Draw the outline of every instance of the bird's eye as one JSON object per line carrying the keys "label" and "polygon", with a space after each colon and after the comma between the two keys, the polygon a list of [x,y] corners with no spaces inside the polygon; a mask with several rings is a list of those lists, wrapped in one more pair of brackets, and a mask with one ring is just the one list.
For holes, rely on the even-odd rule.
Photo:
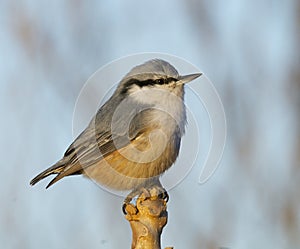
{"label": "bird's eye", "polygon": [[158,79],[157,81],[158,85],[159,83],[160,85],[165,84],[165,79]]}

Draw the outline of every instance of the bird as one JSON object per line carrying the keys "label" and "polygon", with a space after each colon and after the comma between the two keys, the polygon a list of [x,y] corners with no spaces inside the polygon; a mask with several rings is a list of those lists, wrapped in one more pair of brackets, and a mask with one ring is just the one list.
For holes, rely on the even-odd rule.
{"label": "bird", "polygon": [[129,203],[143,188],[155,187],[167,195],[159,180],[160,176],[173,165],[179,154],[181,139],[185,132],[185,127],[187,122],[186,109],[184,102],[185,84],[198,78],[203,73],[195,73],[181,76],[173,65],[164,60],[155,58],[133,67],[120,81],[116,89],[109,99],[100,107],[87,126],[71,144],[67,149],[61,159],[52,166],[39,174],[31,180],[29,184],[34,185],[41,180],[51,175],[56,175],[45,188],[47,188],[63,178],[72,175],[83,175],[102,185],[114,190],[131,191],[124,200],[125,204]]}

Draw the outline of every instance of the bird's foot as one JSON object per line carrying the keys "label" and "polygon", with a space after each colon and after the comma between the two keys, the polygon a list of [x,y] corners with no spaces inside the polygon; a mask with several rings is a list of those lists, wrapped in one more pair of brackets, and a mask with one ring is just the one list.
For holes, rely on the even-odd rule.
{"label": "bird's foot", "polygon": [[134,190],[128,194],[123,203],[122,210],[125,215],[129,212],[126,211],[129,209],[135,209],[135,207],[131,202],[134,197],[138,196],[138,198],[140,198],[144,200],[149,199],[153,200],[158,199],[162,199],[166,202],[168,202],[169,198],[169,196],[166,190],[160,185],[152,185],[152,186],[145,188],[147,187],[144,187]]}

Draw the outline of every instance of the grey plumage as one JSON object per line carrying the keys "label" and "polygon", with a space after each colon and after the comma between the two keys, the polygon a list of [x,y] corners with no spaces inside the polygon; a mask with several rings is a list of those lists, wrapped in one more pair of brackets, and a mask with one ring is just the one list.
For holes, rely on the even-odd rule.
{"label": "grey plumage", "polygon": [[[69,147],[60,161],[35,177],[30,183],[34,185],[42,179],[52,174],[56,174],[55,178],[48,184],[47,188],[65,176],[77,174],[83,174],[110,188],[125,190],[132,189],[142,186],[152,178],[156,179],[173,164],[178,155],[181,138],[184,133],[186,118],[185,108],[183,103],[184,93],[184,84],[200,76],[200,74],[185,76],[180,76],[175,68],[166,61],[155,59],[135,67],[122,79],[113,95],[97,112],[87,127],[74,141]],[[151,139],[155,139],[155,146],[153,146]]]}

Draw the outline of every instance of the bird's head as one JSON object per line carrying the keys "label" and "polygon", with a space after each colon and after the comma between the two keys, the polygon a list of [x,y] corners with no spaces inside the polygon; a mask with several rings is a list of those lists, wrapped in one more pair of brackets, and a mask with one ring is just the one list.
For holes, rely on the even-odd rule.
{"label": "bird's head", "polygon": [[[121,81],[118,88],[120,94],[128,95],[143,91],[144,92],[148,92],[152,98],[157,98],[164,97],[161,95],[172,93],[179,97],[183,98],[184,88],[184,84],[185,84],[197,78],[203,74],[199,73],[185,75],[181,76],[175,68],[169,63],[163,60],[159,59],[154,59],[146,62],[131,69],[131,70]],[[148,102],[147,97],[142,99],[146,102]]]}

